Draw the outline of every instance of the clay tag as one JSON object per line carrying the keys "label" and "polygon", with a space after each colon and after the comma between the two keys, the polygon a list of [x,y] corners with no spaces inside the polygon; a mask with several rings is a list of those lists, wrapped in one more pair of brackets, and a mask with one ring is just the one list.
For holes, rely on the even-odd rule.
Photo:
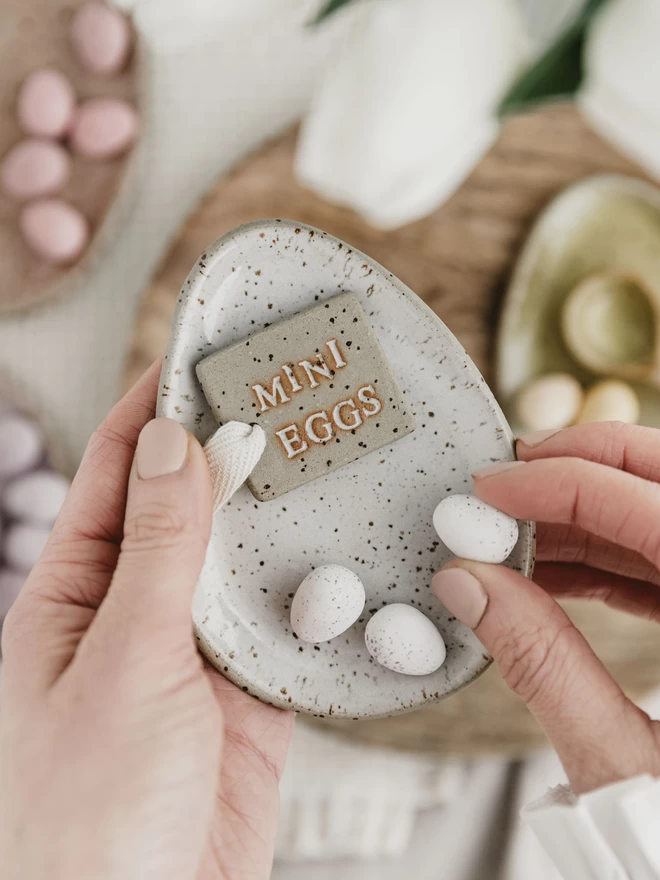
{"label": "clay tag", "polygon": [[266,450],[246,484],[260,502],[273,499],[407,435],[414,430],[414,418],[405,410],[403,395],[389,367],[379,343],[358,301],[352,294],[341,294],[273,325],[202,360],[196,368],[201,387],[219,424],[234,420],[259,424],[267,434]]}

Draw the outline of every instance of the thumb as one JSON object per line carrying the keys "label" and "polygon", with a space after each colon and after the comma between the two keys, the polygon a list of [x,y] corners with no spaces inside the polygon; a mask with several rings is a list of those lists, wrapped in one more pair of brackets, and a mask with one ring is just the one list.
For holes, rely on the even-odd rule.
{"label": "thumb", "polygon": [[148,656],[150,660],[180,652],[190,658],[196,655],[191,628],[191,603],[194,589],[204,562],[212,521],[212,489],[207,463],[201,446],[181,425],[170,419],[158,418],[149,422],[140,433],[130,476],[121,550],[109,590],[88,633],[90,642],[103,642],[104,652],[112,655],[112,662],[118,663],[118,656],[134,666]]}
{"label": "thumb", "polygon": [[561,607],[539,587],[519,573],[505,567],[458,560],[436,574],[433,580],[433,591],[451,614],[473,630],[482,643],[493,656],[507,685],[526,703],[554,746],[576,793],[588,791],[622,778],[628,778],[649,770],[657,763],[655,742],[649,718],[628,700]]}

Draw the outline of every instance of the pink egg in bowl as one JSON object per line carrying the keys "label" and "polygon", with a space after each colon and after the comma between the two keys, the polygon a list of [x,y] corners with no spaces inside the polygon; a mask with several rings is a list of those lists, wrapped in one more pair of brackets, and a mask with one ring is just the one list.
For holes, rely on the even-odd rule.
{"label": "pink egg in bowl", "polygon": [[69,153],[60,145],[48,140],[32,138],[20,142],[10,149],[0,165],[0,187],[7,196],[17,201],[22,201],[54,194],[61,190],[70,178],[71,170],[71,159]]}
{"label": "pink egg in bowl", "polygon": [[117,10],[98,0],[88,0],[75,13],[71,27],[71,41],[75,52],[82,66],[94,73],[104,75],[118,74],[125,67],[130,53],[132,42],[131,27],[126,17]]}
{"label": "pink egg in bowl", "polygon": [[81,104],[76,111],[70,135],[72,150],[84,158],[102,160],[116,157],[127,151],[136,140],[139,128],[138,114],[134,107],[126,101],[110,98],[90,99]]}
{"label": "pink egg in bowl", "polygon": [[65,135],[72,121],[75,104],[75,93],[69,80],[59,71],[51,68],[42,68],[35,71],[28,76],[19,89],[16,108],[19,124],[25,133],[39,137],[59,138]]}
{"label": "pink egg in bowl", "polygon": [[87,245],[89,238],[89,227],[85,218],[75,207],[60,199],[43,199],[27,203],[21,214],[19,222],[21,231],[28,246],[40,257],[47,262],[57,265],[66,265],[75,262]]}

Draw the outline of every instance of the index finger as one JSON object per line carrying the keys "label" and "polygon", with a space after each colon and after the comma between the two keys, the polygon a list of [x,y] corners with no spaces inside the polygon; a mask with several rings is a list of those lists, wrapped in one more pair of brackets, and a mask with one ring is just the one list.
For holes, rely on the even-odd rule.
{"label": "index finger", "polygon": [[593,534],[640,554],[657,567],[660,562],[660,536],[657,525],[660,515],[660,485],[613,468],[576,458],[560,457],[495,465],[481,469],[473,475],[475,492],[483,500],[517,519],[557,523],[573,523]]}
{"label": "index finger", "polygon": [[660,430],[652,428],[618,422],[599,422],[572,426],[558,431],[542,431],[525,434],[518,438],[516,448],[518,459],[526,461],[555,457],[577,457],[622,470],[644,479],[660,483]]}

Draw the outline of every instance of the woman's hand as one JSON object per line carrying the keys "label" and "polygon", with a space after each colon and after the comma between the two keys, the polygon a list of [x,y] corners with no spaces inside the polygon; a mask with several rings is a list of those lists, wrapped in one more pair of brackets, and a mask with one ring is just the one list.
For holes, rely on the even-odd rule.
{"label": "woman's hand", "polygon": [[556,433],[546,432],[521,438],[517,444],[519,462],[492,466],[473,474],[476,495],[516,518],[538,521],[538,560],[534,583],[508,568],[457,560],[434,577],[433,590],[450,611],[470,627],[495,658],[507,683],[527,704],[555,746],[576,794],[646,772],[660,777],[660,726],[627,699],[553,597],[596,599],[618,609],[660,622],[660,431],[612,422],[572,427]]}
{"label": "woman's hand", "polygon": [[17,880],[92,878],[96,880],[239,880],[269,877],[278,802],[278,786],[294,717],[253,700],[201,662],[191,629],[190,608],[193,590],[203,563],[212,521],[211,485],[201,446],[173,420],[153,420],[159,371],[156,365],[115,409],[93,437],[47,547],[6,620],[3,631],[3,673],[0,719],[0,855],[3,876]]}

